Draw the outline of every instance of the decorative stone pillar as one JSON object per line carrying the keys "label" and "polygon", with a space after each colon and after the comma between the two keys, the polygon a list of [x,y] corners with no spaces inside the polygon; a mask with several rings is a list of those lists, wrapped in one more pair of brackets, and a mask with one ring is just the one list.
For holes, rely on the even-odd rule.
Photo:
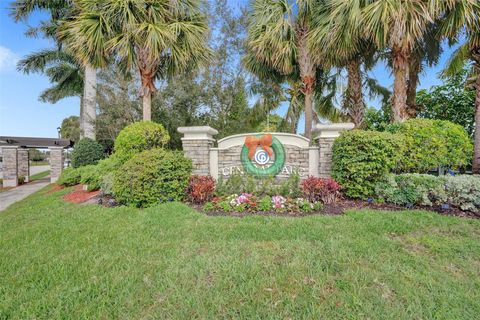
{"label": "decorative stone pillar", "polygon": [[202,175],[210,175],[210,150],[214,145],[215,139],[212,139],[214,135],[218,134],[218,131],[208,126],[194,126],[190,127],[180,127],[176,130],[184,135],[182,139],[182,145],[185,156],[191,159],[193,164],[193,174]]}
{"label": "decorative stone pillar", "polygon": [[63,147],[51,147],[49,148],[50,154],[50,179],[51,183],[53,183],[57,181],[63,169],[64,160],[63,155]]}
{"label": "decorative stone pillar", "polygon": [[17,150],[18,162],[18,177],[24,177],[25,181],[25,182],[29,182],[30,171],[29,160],[29,156],[28,149],[20,148]]}
{"label": "decorative stone pillar", "polygon": [[318,140],[319,148],[319,176],[325,178],[330,177],[331,173],[332,165],[332,150],[333,144],[336,138],[340,136],[341,132],[353,129],[355,125],[352,123],[335,123],[331,124],[317,124],[314,131],[318,132],[316,139]]}
{"label": "decorative stone pillar", "polygon": [[3,187],[14,187],[18,186],[18,155],[17,151],[18,147],[16,146],[2,146],[3,162]]}

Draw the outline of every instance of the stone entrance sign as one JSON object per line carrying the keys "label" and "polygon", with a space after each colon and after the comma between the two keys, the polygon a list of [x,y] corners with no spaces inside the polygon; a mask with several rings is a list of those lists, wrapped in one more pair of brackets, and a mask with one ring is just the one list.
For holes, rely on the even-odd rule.
{"label": "stone entrance sign", "polygon": [[314,131],[317,135],[314,145],[306,138],[297,134],[281,133],[248,133],[229,136],[218,140],[216,147],[214,137],[219,131],[207,126],[187,127],[181,127],[177,130],[183,134],[182,143],[185,155],[192,160],[194,168],[194,174],[203,175],[209,175],[216,179],[221,178],[228,178],[232,173],[249,174],[260,178],[266,176],[274,176],[280,179],[286,178],[293,173],[298,173],[301,177],[312,176],[329,177],[331,169],[331,151],[334,139],[343,131],[353,129],[353,123],[339,123],[326,125],[317,125]]}

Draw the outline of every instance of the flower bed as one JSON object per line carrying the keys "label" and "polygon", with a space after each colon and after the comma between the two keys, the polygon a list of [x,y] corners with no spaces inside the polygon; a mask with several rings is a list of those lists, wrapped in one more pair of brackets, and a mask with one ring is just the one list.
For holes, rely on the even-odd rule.
{"label": "flower bed", "polygon": [[243,193],[239,195],[235,194],[225,197],[217,197],[206,203],[203,207],[204,212],[218,212],[222,211],[226,213],[230,213],[234,212],[239,213],[259,213],[282,214],[294,215],[303,214],[320,211],[323,207],[322,202],[311,202],[303,198],[289,198],[279,195],[258,197],[252,194],[247,193]]}

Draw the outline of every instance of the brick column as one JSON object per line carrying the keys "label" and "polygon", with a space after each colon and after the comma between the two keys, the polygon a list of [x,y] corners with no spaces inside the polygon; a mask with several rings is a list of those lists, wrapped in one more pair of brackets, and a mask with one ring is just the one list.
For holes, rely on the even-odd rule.
{"label": "brick column", "polygon": [[17,150],[18,160],[18,177],[24,177],[25,181],[25,182],[29,182],[30,171],[29,160],[29,156],[28,149],[20,148]]}
{"label": "brick column", "polygon": [[353,129],[355,125],[352,123],[336,123],[332,124],[317,124],[314,130],[318,133],[316,140],[318,140],[319,150],[319,177],[330,177],[331,173],[332,165],[332,150],[333,144],[336,138],[340,136],[341,132]]}
{"label": "brick column", "polygon": [[51,147],[49,148],[50,154],[50,179],[51,183],[53,183],[57,181],[63,169],[64,158],[63,157],[63,147]]}
{"label": "brick column", "polygon": [[18,186],[18,155],[17,151],[18,147],[14,146],[2,146],[3,162],[3,187],[14,187]]}
{"label": "brick column", "polygon": [[214,145],[215,139],[212,139],[214,135],[218,134],[218,131],[208,126],[194,126],[190,127],[180,127],[176,130],[184,135],[182,139],[182,145],[185,156],[191,159],[193,164],[193,174],[202,175],[210,175],[210,150]]}

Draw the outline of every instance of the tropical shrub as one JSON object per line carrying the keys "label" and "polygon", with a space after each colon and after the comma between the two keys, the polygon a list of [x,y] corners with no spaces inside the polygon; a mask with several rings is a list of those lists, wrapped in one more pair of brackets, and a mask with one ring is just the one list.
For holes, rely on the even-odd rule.
{"label": "tropical shrub", "polygon": [[446,183],[445,177],[437,177],[432,175],[422,174],[405,174],[395,175],[391,174],[384,181],[377,183],[376,190],[377,197],[387,202],[402,205],[423,205],[427,206],[438,205],[446,202],[445,181]]}
{"label": "tropical shrub", "polygon": [[73,168],[77,168],[83,166],[95,164],[100,160],[104,158],[105,154],[102,145],[95,141],[89,138],[82,138],[76,145],[75,143],[74,149],[71,154],[71,164]]}
{"label": "tropical shrub", "polygon": [[447,204],[458,207],[463,210],[468,210],[476,212],[480,212],[480,176],[461,175],[457,176],[436,176],[424,174],[401,174],[399,175],[390,175],[383,181],[377,183],[376,190],[376,195],[379,200],[400,205],[416,205],[431,206]]}
{"label": "tropical shrub", "polygon": [[397,171],[402,172],[409,172],[424,173],[441,166],[456,169],[464,167],[470,163],[473,155],[473,146],[470,138],[463,127],[448,121],[424,119],[412,119],[405,122],[388,126],[386,131],[402,135],[404,143],[403,155],[401,157]]}
{"label": "tropical shrub", "polygon": [[333,145],[332,166],[332,176],[342,187],[345,194],[350,197],[357,198],[366,198],[374,194],[375,190],[375,186],[378,181],[384,180],[386,175],[392,171],[396,166],[399,158],[402,153],[401,144],[401,140],[398,136],[385,132],[368,131],[352,130],[344,133],[336,139]]}
{"label": "tropical shrub", "polygon": [[65,169],[64,169],[61,174],[57,181],[57,184],[65,186],[73,186],[79,184],[81,180],[82,175],[83,167],[77,168],[70,167]]}
{"label": "tropical shrub", "polygon": [[446,181],[445,186],[449,203],[462,209],[463,210],[468,210],[476,212],[480,212],[480,175],[474,175],[473,176],[467,175],[460,175],[458,176],[450,176],[446,177]]}
{"label": "tropical shrub", "polygon": [[285,197],[297,197],[301,196],[300,183],[300,176],[295,173],[291,174],[286,180],[278,180],[272,177],[269,178],[259,179],[249,175],[242,175],[237,172],[235,172],[226,179],[222,177],[219,178],[216,188],[216,194],[220,196],[225,196],[237,193],[251,193],[259,196],[270,195],[268,196],[281,195]]}
{"label": "tropical shrub", "polygon": [[181,151],[170,151],[162,149],[151,149],[140,153],[136,155],[122,165],[119,169],[115,171],[113,179],[113,192],[119,202],[128,205],[138,207],[147,207],[162,202],[183,200],[185,196],[185,190],[188,185],[189,178],[192,170],[192,165],[191,160],[186,158]]}
{"label": "tropical shrub", "polygon": [[188,186],[186,190],[189,200],[194,203],[200,204],[210,200],[213,196],[215,191],[215,183],[214,179],[210,176],[203,176],[195,175],[190,177]]}
{"label": "tropical shrub", "polygon": [[131,124],[123,129],[116,138],[114,146],[115,153],[120,156],[131,155],[147,150],[164,147],[168,142],[170,138],[166,129],[160,124],[149,121],[144,121]]}
{"label": "tropical shrub", "polygon": [[335,202],[339,194],[340,186],[334,179],[328,178],[327,179],[310,176],[301,182],[301,189],[304,195],[308,200],[312,202],[321,201],[326,204]]}

